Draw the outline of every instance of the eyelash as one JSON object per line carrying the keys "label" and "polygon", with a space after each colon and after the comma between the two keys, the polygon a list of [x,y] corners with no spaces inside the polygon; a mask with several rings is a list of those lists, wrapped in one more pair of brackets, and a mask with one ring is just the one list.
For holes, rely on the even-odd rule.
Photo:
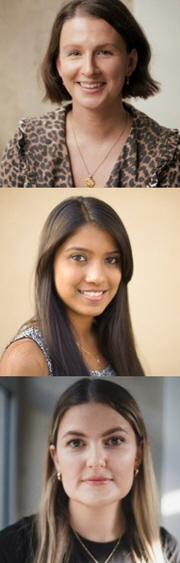
{"label": "eyelash", "polygon": [[80,54],[78,51],[74,51],[70,53],[69,52],[68,56],[76,56]]}
{"label": "eyelash", "polygon": [[[123,438],[116,436],[118,437],[114,437],[108,438],[108,440],[104,442],[104,444],[105,446],[116,447],[120,446],[124,441]],[[75,449],[80,448],[85,446],[85,443],[80,439],[71,439],[67,444],[67,446],[69,446],[73,449]]]}
{"label": "eyelash", "polygon": [[119,264],[120,262],[120,261],[119,257],[112,257],[114,256],[106,258],[106,262],[113,265],[115,264]]}
{"label": "eyelash", "polygon": [[106,50],[102,50],[97,53],[99,54],[108,55],[112,55],[114,54],[110,51]]}
{"label": "eyelash", "polygon": [[[105,263],[111,264],[113,265],[118,264],[120,263],[120,259],[117,257],[110,256],[105,259]],[[87,257],[81,254],[74,254],[76,255],[72,255],[71,257],[74,261],[81,262],[85,262],[87,261]]]}
{"label": "eyelash", "polygon": [[88,259],[85,258],[87,257],[82,254],[75,254],[70,257],[75,261],[84,262]]}
{"label": "eyelash", "polygon": [[[110,51],[106,50],[100,50],[102,51],[98,51],[97,54],[97,55],[102,54],[106,56],[108,55],[112,55],[114,54]],[[75,57],[80,55],[82,54],[78,51],[72,51],[74,52],[70,52],[68,55],[69,57],[73,56]]]}

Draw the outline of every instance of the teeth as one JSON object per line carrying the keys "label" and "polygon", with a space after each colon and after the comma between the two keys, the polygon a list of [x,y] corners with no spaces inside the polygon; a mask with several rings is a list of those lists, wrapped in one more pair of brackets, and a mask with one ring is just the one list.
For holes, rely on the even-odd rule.
{"label": "teeth", "polygon": [[91,291],[82,291],[84,292],[80,292],[87,296],[93,296],[91,297],[101,296],[103,293],[103,291],[99,292],[95,291],[97,292]]}
{"label": "teeth", "polygon": [[80,84],[81,86],[86,88],[88,89],[92,89],[97,88],[102,86],[102,83],[90,83],[92,84],[88,83],[85,83],[81,82]]}

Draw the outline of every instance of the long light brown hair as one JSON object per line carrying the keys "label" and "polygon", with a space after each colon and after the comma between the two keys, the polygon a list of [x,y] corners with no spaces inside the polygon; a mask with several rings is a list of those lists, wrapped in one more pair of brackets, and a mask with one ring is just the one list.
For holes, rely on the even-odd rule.
{"label": "long light brown hair", "polygon": [[149,444],[147,434],[142,415],[136,402],[127,390],[112,381],[95,378],[83,378],[78,380],[62,394],[56,406],[51,425],[48,444],[47,459],[41,509],[37,518],[38,544],[35,563],[70,563],[73,546],[73,536],[68,521],[68,498],[63,488],[63,483],[57,480],[56,470],[49,451],[49,446],[53,444],[56,447],[59,426],[64,415],[70,408],[76,405],[86,404],[94,402],[108,405],[122,415],[130,424],[135,434],[137,445],[143,442],[143,459],[139,469],[139,474],[134,480],[131,490],[122,501],[123,512],[128,522],[126,534],[131,557],[134,562],[159,563],[165,562],[165,558],[162,553],[159,531],[157,494]]}

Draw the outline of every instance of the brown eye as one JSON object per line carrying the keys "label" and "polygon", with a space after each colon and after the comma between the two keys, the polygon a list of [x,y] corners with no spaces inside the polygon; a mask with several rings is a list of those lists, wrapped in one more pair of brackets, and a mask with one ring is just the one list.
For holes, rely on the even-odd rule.
{"label": "brown eye", "polygon": [[86,261],[86,257],[84,255],[80,254],[75,254],[70,257],[75,261],[81,262],[85,262]]}

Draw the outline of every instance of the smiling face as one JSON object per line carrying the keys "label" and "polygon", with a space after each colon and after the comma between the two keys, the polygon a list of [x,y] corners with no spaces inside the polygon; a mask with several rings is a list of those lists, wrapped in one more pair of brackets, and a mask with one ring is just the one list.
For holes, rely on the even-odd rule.
{"label": "smiling face", "polygon": [[103,507],[113,505],[116,511],[124,497],[128,494],[132,486],[134,478],[134,469],[140,466],[142,455],[141,445],[137,445],[135,434],[129,422],[115,410],[106,404],[92,402],[71,407],[65,414],[60,422],[56,446],[50,446],[50,452],[57,471],[61,472],[63,487],[69,499],[69,507],[72,517],[82,506],[95,507]]}
{"label": "smiling face", "polygon": [[88,317],[92,319],[102,313],[113,299],[117,292],[121,279],[120,254],[120,250],[114,237],[107,232],[92,224],[88,224],[80,228],[62,244],[56,254],[54,264],[54,279],[56,290],[58,294],[66,305],[67,314],[72,322],[80,316]]}
{"label": "smiling face", "polygon": [[134,49],[128,54],[125,42],[115,29],[104,20],[86,15],[81,15],[65,21],[61,31],[59,55],[57,61],[57,69],[64,82],[65,87],[73,99],[73,103],[87,108],[96,109],[116,102],[119,105],[122,90],[126,77],[131,75],[137,64],[137,51]]}

